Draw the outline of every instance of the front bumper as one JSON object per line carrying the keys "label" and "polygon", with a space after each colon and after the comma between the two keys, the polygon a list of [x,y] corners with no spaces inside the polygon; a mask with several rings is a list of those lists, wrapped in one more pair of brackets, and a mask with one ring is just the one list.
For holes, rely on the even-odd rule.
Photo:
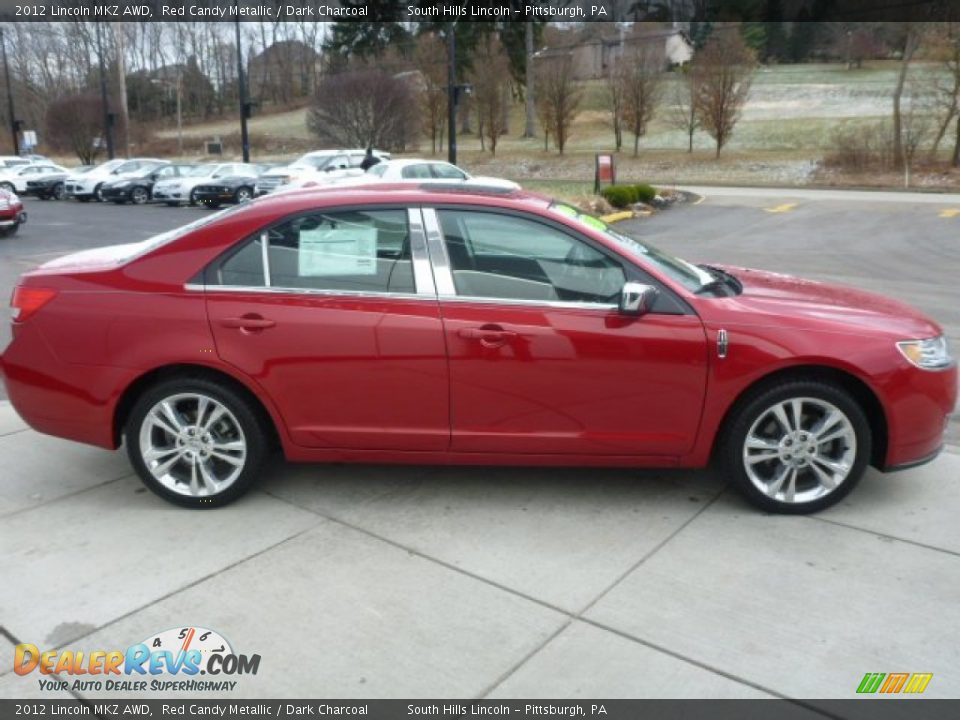
{"label": "front bumper", "polygon": [[172,202],[175,201],[179,202],[185,200],[186,198],[185,194],[179,190],[173,190],[162,188],[158,189],[155,187],[152,194],[152,199],[156,201]]}
{"label": "front bumper", "polygon": [[888,433],[888,446],[883,471],[893,471],[922,464],[935,458],[943,446],[950,416],[957,402],[958,390],[958,375],[957,366],[941,371],[924,371],[912,367],[893,373],[885,388],[883,402],[887,417]]}

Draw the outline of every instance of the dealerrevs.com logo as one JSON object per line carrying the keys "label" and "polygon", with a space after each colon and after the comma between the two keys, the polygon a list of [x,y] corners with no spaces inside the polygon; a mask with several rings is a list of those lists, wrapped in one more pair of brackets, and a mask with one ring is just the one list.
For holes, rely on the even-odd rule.
{"label": "dealerrevs.com logo", "polygon": [[857,694],[873,694],[877,693],[889,695],[894,694],[920,694],[924,692],[933,677],[933,673],[866,673],[862,679],[857,689]]}
{"label": "dealerrevs.com logo", "polygon": [[[24,643],[15,646],[14,671],[21,676],[39,673],[39,686],[42,691],[99,691],[222,692],[234,690],[238,681],[228,678],[257,674],[261,658],[259,654],[247,655],[235,653],[229,642],[217,632],[201,627],[185,627],[171,629],[155,634],[122,650],[41,650],[35,645]],[[70,681],[62,676],[71,676]]]}

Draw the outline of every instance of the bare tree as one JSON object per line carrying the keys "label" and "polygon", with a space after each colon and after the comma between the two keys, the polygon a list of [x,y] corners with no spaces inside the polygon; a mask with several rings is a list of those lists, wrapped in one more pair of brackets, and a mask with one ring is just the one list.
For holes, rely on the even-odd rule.
{"label": "bare tree", "polygon": [[928,46],[930,59],[940,61],[947,78],[942,78],[931,73],[939,120],[930,151],[930,160],[935,159],[938,149],[955,117],[958,125],[958,136],[953,155],[955,166],[960,164],[960,23],[956,22],[938,23],[937,31],[931,36]]}
{"label": "bare tree", "polygon": [[902,169],[906,167],[907,159],[904,148],[902,108],[902,99],[910,65],[921,43],[923,30],[920,24],[914,23],[906,23],[899,43],[901,52],[900,66],[893,96],[894,161],[897,167]]}
{"label": "bare tree", "polygon": [[618,153],[622,149],[624,115],[624,80],[623,75],[624,67],[623,63],[611,64],[605,82],[606,97],[615,139],[615,149]]}
{"label": "bare tree", "polygon": [[320,140],[330,145],[346,147],[364,147],[372,145],[385,149],[401,150],[416,139],[418,119],[414,91],[410,83],[378,70],[354,70],[326,76],[321,80],[316,98],[307,115],[307,128]]}
{"label": "bare tree", "polygon": [[714,31],[710,38],[694,60],[699,81],[697,85],[696,110],[703,127],[716,142],[716,158],[731,137],[747,98],[756,62],[754,53],[745,44],[739,32],[728,30],[726,26]]}
{"label": "bare tree", "polygon": [[478,129],[482,142],[485,136],[488,141],[491,154],[495,155],[499,138],[507,129],[504,110],[508,107],[509,91],[509,62],[499,41],[493,35],[488,35],[479,45],[474,61],[475,70],[472,75],[474,105],[478,114],[479,125]]}
{"label": "bare tree", "polygon": [[653,43],[644,43],[632,51],[621,61],[624,65],[621,75],[623,86],[623,112],[625,124],[634,137],[633,150],[634,157],[638,155],[639,139],[646,134],[647,127],[661,99],[662,73],[664,60],[662,50]]}
{"label": "bare tree", "polygon": [[101,100],[96,93],[89,92],[82,94],[65,96],[49,104],[46,115],[46,139],[55,149],[74,153],[83,164],[91,164],[98,153],[100,148],[99,139],[102,131],[103,115]]}
{"label": "bare tree", "polygon": [[693,153],[693,141],[696,130],[700,128],[701,123],[697,108],[697,99],[699,87],[699,78],[696,67],[689,65],[678,72],[678,78],[674,86],[673,103],[671,110],[670,118],[673,125],[684,132],[688,139],[688,153]]}
{"label": "bare tree", "polygon": [[535,137],[535,116],[536,112],[535,99],[535,78],[533,54],[534,50],[534,28],[532,22],[526,22],[524,30],[525,34],[525,126],[524,137]]}
{"label": "bare tree", "polygon": [[422,77],[422,87],[419,95],[420,103],[420,113],[425,134],[430,137],[432,153],[437,154],[438,145],[442,144],[446,125],[448,90],[447,92],[446,43],[436,34],[426,34],[417,38],[412,61]]}
{"label": "bare tree", "polygon": [[545,134],[548,126],[553,135],[555,145],[559,153],[563,154],[573,123],[578,114],[583,92],[574,79],[573,58],[571,54],[555,55],[538,59],[537,78],[536,82],[538,88],[537,103],[541,120],[544,124]]}

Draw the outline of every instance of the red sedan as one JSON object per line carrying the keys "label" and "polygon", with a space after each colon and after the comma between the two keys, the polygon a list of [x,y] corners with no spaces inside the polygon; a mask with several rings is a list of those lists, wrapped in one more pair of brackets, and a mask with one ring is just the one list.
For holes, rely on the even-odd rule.
{"label": "red sedan", "polygon": [[7,190],[0,189],[0,237],[4,237],[14,235],[18,230],[20,225],[26,223],[27,219],[27,214],[24,210],[22,202],[16,194]]}
{"label": "red sedan", "polygon": [[29,425],[42,432],[108,448],[124,445],[147,487],[170,501],[190,507],[223,505],[248,490],[273,445],[293,461],[700,467],[715,459],[746,498],[769,512],[813,512],[838,501],[856,485],[868,464],[888,471],[928,461],[938,453],[957,394],[957,369],[938,324],[891,298],[756,270],[692,264],[657,250],[563,204],[519,190],[383,185],[287,193],[244,204],[142,243],[87,251],[55,260],[23,276],[13,295],[13,338],[0,363],[11,401]]}

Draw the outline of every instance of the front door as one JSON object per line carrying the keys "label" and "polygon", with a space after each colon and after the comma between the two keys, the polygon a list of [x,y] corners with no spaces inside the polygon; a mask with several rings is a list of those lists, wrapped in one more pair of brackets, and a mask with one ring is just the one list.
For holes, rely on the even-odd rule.
{"label": "front door", "polygon": [[690,450],[695,440],[705,392],[707,355],[704,331],[699,318],[677,302],[638,318],[619,314],[616,305],[623,285],[637,269],[568,229],[530,216],[472,208],[424,210],[450,361],[452,451],[526,454],[644,455],[675,456]]}
{"label": "front door", "polygon": [[449,441],[449,401],[446,351],[438,305],[428,264],[419,210],[352,208],[304,213],[289,218],[246,242],[207,273],[207,310],[220,357],[254,379],[274,398],[295,444],[323,448],[446,451]]}

